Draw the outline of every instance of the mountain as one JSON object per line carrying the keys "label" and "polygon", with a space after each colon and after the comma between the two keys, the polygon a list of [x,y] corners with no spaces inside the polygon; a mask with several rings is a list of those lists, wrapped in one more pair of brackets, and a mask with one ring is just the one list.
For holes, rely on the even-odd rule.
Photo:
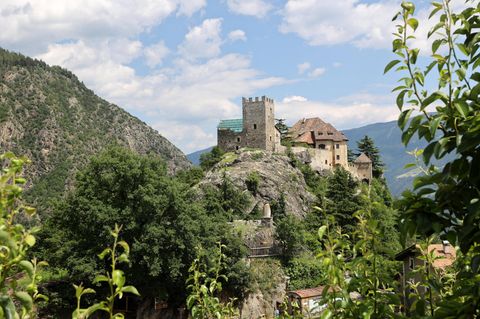
{"label": "mountain", "polygon": [[[404,169],[404,166],[415,161],[414,157],[406,153],[417,148],[426,148],[426,142],[413,137],[407,149],[401,142],[401,130],[398,128],[396,120],[389,122],[372,124],[361,127],[342,131],[349,140],[349,149],[356,150],[357,144],[356,142],[366,135],[370,136],[374,140],[375,144],[380,150],[382,159],[386,166],[385,175],[390,189],[393,195],[398,197],[406,189],[411,187],[414,177],[418,174],[418,169]],[[199,165],[199,158],[202,153],[210,151],[211,147],[188,155],[187,156],[195,165]],[[434,163],[438,166],[442,166],[450,157],[445,158],[447,159]]]}
{"label": "mountain", "polygon": [[[414,177],[418,175],[419,169],[405,169],[404,166],[409,163],[415,162],[415,158],[407,153],[416,149],[424,149],[428,144],[423,140],[419,140],[415,135],[411,140],[407,148],[401,143],[401,137],[402,133],[398,126],[396,121],[382,123],[376,123],[353,129],[345,130],[343,132],[349,139],[349,149],[356,150],[357,142],[366,135],[372,138],[379,149],[383,161],[385,165],[385,170],[384,174],[392,194],[398,197],[406,189],[411,188]],[[446,161],[450,160],[453,156],[448,156],[440,161],[434,161],[434,164],[440,167],[444,165]]]}
{"label": "mountain", "polygon": [[188,160],[194,165],[200,165],[200,158],[201,154],[209,152],[212,150],[213,146],[205,149],[200,150],[189,154],[187,156]]}
{"label": "mountain", "polygon": [[30,189],[30,194],[41,201],[63,193],[65,187],[72,184],[75,172],[85,164],[91,156],[114,144],[125,146],[137,152],[158,154],[165,159],[169,172],[173,173],[178,170],[190,167],[190,163],[182,152],[159,133],[117,106],[102,99],[89,89],[71,72],[56,66],[52,67],[41,61],[0,49],[0,151],[12,151],[19,155],[25,155],[33,161],[26,171],[27,177],[34,182]]}

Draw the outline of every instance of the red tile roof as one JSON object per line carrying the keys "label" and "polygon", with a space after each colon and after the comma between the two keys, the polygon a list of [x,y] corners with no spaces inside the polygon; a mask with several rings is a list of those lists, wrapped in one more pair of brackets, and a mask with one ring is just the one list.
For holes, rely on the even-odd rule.
{"label": "red tile roof", "polygon": [[360,156],[357,157],[357,159],[355,159],[354,163],[372,163],[371,159],[365,154],[363,153],[361,153]]}
{"label": "red tile roof", "polygon": [[318,287],[306,289],[297,290],[293,291],[289,291],[288,294],[294,294],[298,296],[303,299],[312,297],[321,296],[324,289],[324,286],[320,286]]}
{"label": "red tile roof", "polygon": [[305,136],[304,138],[305,133],[309,133],[313,135],[311,142],[308,144],[315,144],[313,139],[318,140],[349,141],[344,134],[336,129],[329,123],[324,122],[324,121],[317,117],[313,118],[304,119],[297,121],[289,130],[291,135],[294,142],[304,142]]}
{"label": "red tile roof", "polygon": [[[435,255],[438,259],[434,260],[433,267],[443,269],[453,264],[456,258],[456,250],[452,245],[448,244],[430,244],[427,249],[429,253],[433,251]],[[395,256],[395,260],[402,260],[408,256],[415,255],[416,252],[420,252],[421,247],[417,244],[418,245],[413,245],[409,247]]]}

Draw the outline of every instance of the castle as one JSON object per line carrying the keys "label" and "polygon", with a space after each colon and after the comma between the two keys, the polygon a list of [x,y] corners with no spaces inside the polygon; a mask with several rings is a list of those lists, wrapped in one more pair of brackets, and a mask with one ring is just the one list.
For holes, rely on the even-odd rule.
{"label": "castle", "polygon": [[[372,162],[365,154],[361,154],[353,163],[348,162],[348,139],[344,134],[319,118],[305,118],[298,121],[289,129],[288,136],[292,144],[291,151],[305,163],[309,164],[314,169],[320,172],[329,171],[338,166],[342,166],[354,176],[360,180],[368,181],[372,180]],[[252,98],[242,98],[242,119],[221,120],[217,128],[217,146],[225,151],[235,151],[241,148],[256,148],[274,152],[285,153],[287,148],[281,145],[281,134],[275,125],[275,119],[274,100],[263,96]]]}

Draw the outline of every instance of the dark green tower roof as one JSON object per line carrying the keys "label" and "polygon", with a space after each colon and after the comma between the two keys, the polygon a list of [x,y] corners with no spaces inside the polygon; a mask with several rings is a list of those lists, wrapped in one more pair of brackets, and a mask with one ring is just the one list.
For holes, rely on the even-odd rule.
{"label": "dark green tower roof", "polygon": [[228,129],[234,132],[239,133],[243,131],[243,119],[229,119],[227,120],[221,120],[217,127],[217,129]]}

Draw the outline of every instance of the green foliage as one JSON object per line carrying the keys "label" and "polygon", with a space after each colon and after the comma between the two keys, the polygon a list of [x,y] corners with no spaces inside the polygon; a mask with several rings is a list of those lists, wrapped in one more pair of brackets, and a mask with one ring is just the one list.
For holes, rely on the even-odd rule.
{"label": "green foliage", "polygon": [[290,277],[288,289],[291,290],[308,288],[320,286],[323,282],[322,280],[323,268],[320,260],[316,259],[311,253],[305,252],[296,257],[292,258],[288,263],[285,270],[287,275]]}
{"label": "green foliage", "polygon": [[[139,296],[140,295],[134,286],[125,286],[126,278],[124,272],[120,269],[118,269],[118,265],[122,263],[129,264],[129,258],[130,246],[124,241],[118,241],[121,229],[121,226],[116,225],[111,234],[114,238],[114,242],[111,248],[104,249],[98,256],[102,260],[110,257],[110,270],[104,275],[97,275],[94,280],[94,283],[107,283],[109,294],[104,301],[92,305],[87,308],[81,308],[81,299],[83,295],[96,293],[92,288],[84,288],[82,284],[74,286],[76,292],[77,304],[77,308],[72,314],[72,319],[84,319],[88,318],[98,311],[103,311],[107,313],[110,319],[124,319],[123,313],[115,313],[114,308],[114,303],[116,299],[122,299],[123,295],[128,293]],[[123,251],[119,252],[119,246]]]}
{"label": "green foliage", "polygon": [[266,298],[275,294],[279,287],[279,283],[282,282],[285,274],[284,273],[281,264],[278,260],[269,258],[267,259],[255,259],[251,261],[250,268],[252,275],[252,282],[251,291],[253,292],[260,291]]}
{"label": "green foliage", "polygon": [[276,221],[276,238],[279,244],[282,249],[282,258],[285,265],[293,258],[302,252],[304,248],[304,235],[305,229],[304,225],[301,220],[294,216],[289,214],[284,217]]}
{"label": "green foliage", "polygon": [[193,186],[199,183],[205,175],[203,170],[201,168],[197,167],[193,167],[187,170],[183,170],[177,173],[176,176],[178,180],[179,181],[190,186]]}
{"label": "green foliage", "polygon": [[353,233],[354,241],[350,240],[349,235],[343,233],[342,228],[337,225],[333,216],[328,214],[325,218],[326,224],[318,229],[318,236],[323,246],[318,255],[323,268],[322,279],[325,283],[322,300],[326,307],[322,315],[326,318],[330,316],[337,318],[393,318],[396,306],[400,303],[398,298],[393,292],[394,285],[391,273],[384,271],[387,265],[384,259],[379,253],[382,244],[379,239],[382,235],[381,230],[378,226],[378,221],[372,216],[372,207],[377,203],[373,203],[364,209],[357,211],[354,215],[357,221],[356,228]]}
{"label": "green foliage", "polygon": [[223,155],[225,154],[223,150],[221,150],[218,146],[214,146],[211,151],[206,153],[201,154],[200,159],[200,165],[204,171],[211,169],[215,164],[216,164],[221,161]]}
{"label": "green foliage", "polygon": [[285,119],[275,119],[276,122],[275,126],[281,134],[282,139],[286,134],[287,134],[289,129],[285,122]]}
{"label": "green foliage", "polygon": [[351,174],[342,167],[337,167],[332,175],[328,179],[328,185],[326,193],[326,201],[325,206],[328,212],[335,217],[337,223],[347,232],[352,232],[355,227],[355,219],[353,215],[360,207],[360,198],[357,193],[357,188],[358,184],[351,175]]}
{"label": "green foliage", "polygon": [[227,277],[221,274],[224,267],[224,259],[227,257],[222,253],[222,249],[226,246],[219,244],[213,259],[213,265],[208,265],[208,260],[203,260],[202,249],[198,249],[199,253],[189,269],[190,276],[187,280],[187,287],[189,294],[186,300],[186,304],[193,319],[228,319],[236,317],[238,314],[233,304],[236,299],[232,299],[225,303],[221,302],[220,295],[223,289],[223,282],[229,281]]}
{"label": "green foliage", "polygon": [[[93,281],[96,274],[104,271],[104,263],[92,257],[103,248],[102,244],[110,239],[110,232],[106,225],[123,224],[122,234],[124,241],[132,243],[130,272],[132,283],[141,290],[143,296],[166,296],[171,304],[180,303],[184,298],[185,292],[183,284],[186,278],[188,267],[195,258],[194,248],[201,245],[207,249],[214,247],[216,242],[223,242],[229,245],[229,267],[243,270],[237,264],[245,253],[239,241],[231,232],[231,226],[227,224],[228,219],[222,208],[209,210],[209,203],[214,209],[216,204],[200,201],[191,201],[194,196],[189,186],[168,175],[163,161],[154,155],[142,156],[118,147],[114,147],[92,159],[89,165],[77,176],[76,189],[63,200],[57,204],[51,216],[46,220],[42,238],[41,254],[48,257],[52,267],[69,270],[69,281]],[[243,287],[233,287],[240,291]]]}
{"label": "green foliage", "polygon": [[36,210],[22,202],[22,186],[26,184],[26,179],[22,177],[23,165],[29,161],[24,158],[18,158],[11,152],[0,155],[1,168],[0,173],[0,318],[20,318],[29,319],[36,318],[36,312],[35,301],[42,300],[47,300],[46,296],[39,293],[38,286],[39,277],[38,272],[41,267],[47,264],[34,258],[30,262],[27,258],[27,253],[36,243],[35,234],[39,228],[27,228],[15,220],[22,214],[33,216]]}
{"label": "green foliage", "polygon": [[313,170],[309,164],[305,164],[301,162],[293,152],[289,148],[287,151],[287,155],[290,159],[292,166],[298,168],[302,172],[305,181],[311,193],[317,196],[317,198],[321,198],[324,194],[326,185],[324,180],[317,172]]}
{"label": "green foliage", "polygon": [[276,221],[283,218],[287,215],[286,204],[285,194],[281,192],[279,199],[277,200],[272,201],[271,206],[272,217],[274,221]]}
{"label": "green foliage", "polygon": [[357,141],[357,146],[358,152],[354,155],[358,156],[362,153],[368,156],[372,163],[372,171],[373,177],[378,178],[383,175],[384,165],[381,159],[379,149],[375,145],[373,140],[369,136],[365,136],[359,141]]}
{"label": "green foliage", "polygon": [[[398,58],[386,65],[385,73],[399,64],[395,71],[402,72],[401,84],[393,90],[398,91],[397,104],[401,112],[397,123],[403,132],[402,141],[406,146],[415,134],[428,143],[422,154],[426,166],[425,175],[416,178],[413,185],[414,189],[404,193],[401,203],[403,232],[405,236],[426,238],[433,234],[460,247],[465,257],[459,260],[457,279],[450,291],[427,315],[437,318],[472,318],[480,316],[480,296],[478,288],[480,283],[480,271],[479,267],[480,253],[478,246],[480,235],[480,203],[478,190],[480,186],[480,136],[479,132],[480,122],[480,74],[478,70],[480,59],[478,52],[480,41],[476,27],[480,22],[480,9],[477,1],[467,1],[461,11],[453,12],[449,1],[433,2],[430,17],[434,26],[429,33],[433,54],[427,63],[417,63],[419,49],[410,46],[419,23],[415,16],[415,6],[409,2],[402,3],[402,10],[394,17],[398,24],[392,49]],[[433,166],[431,160],[445,158],[448,154],[456,155],[441,170]],[[431,82],[436,84],[433,93]]]}
{"label": "green foliage", "polygon": [[254,196],[256,196],[258,189],[259,184],[260,182],[260,178],[259,174],[255,171],[251,171],[253,172],[250,172],[246,180],[245,181],[247,188],[253,195]]}

